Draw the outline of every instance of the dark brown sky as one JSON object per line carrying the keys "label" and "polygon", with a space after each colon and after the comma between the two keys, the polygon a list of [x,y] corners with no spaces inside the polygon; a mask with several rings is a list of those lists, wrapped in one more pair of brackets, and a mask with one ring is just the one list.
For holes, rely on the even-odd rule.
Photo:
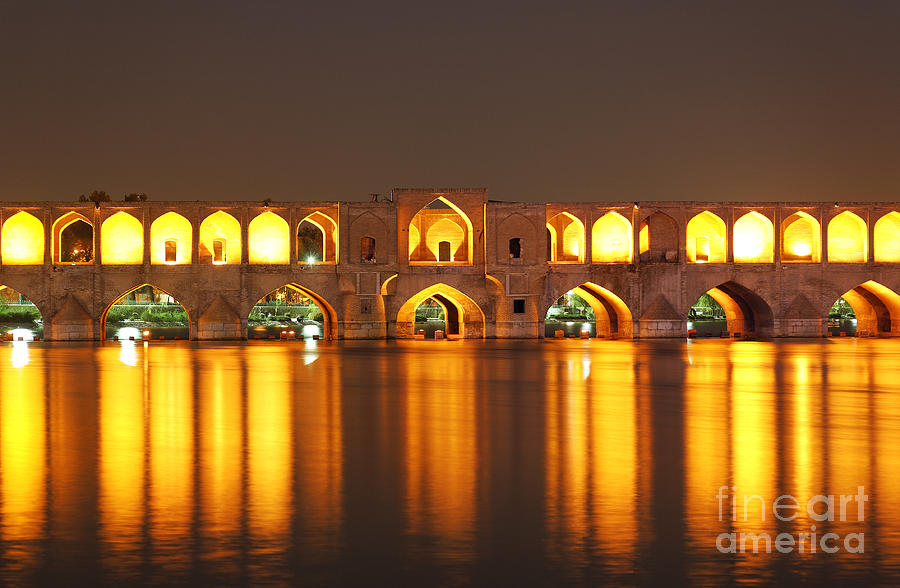
{"label": "dark brown sky", "polygon": [[147,191],[153,199],[359,199],[395,186],[484,186],[502,200],[796,199],[831,200],[900,200],[900,1],[743,2],[630,1],[608,2],[330,2],[170,1],[53,2],[0,0],[0,200],[70,199],[98,187],[118,196],[127,191]]}

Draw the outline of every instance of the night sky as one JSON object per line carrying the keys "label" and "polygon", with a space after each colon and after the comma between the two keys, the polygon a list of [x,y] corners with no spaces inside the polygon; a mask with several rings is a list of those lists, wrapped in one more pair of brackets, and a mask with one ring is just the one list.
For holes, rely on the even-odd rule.
{"label": "night sky", "polygon": [[493,199],[534,201],[675,200],[900,200],[900,1],[809,2],[651,1],[591,2],[208,2],[170,1],[54,2],[0,0],[0,200],[71,200],[98,187],[119,198],[126,192],[147,192],[152,200],[360,200],[397,186],[488,187]]}

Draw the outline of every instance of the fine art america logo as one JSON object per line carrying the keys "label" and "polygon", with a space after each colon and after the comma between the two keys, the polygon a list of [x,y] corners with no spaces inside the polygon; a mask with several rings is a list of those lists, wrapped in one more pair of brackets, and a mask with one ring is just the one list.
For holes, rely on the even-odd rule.
{"label": "fine art america logo", "polygon": [[773,525],[793,522],[804,514],[810,518],[809,528],[798,533],[779,532],[774,534],[766,532],[723,532],[716,537],[716,548],[723,553],[771,553],[773,549],[780,553],[823,553],[832,554],[842,550],[851,553],[864,553],[864,532],[847,532],[842,535],[834,532],[821,532],[835,521],[847,521],[863,523],[865,519],[865,504],[869,498],[866,494],[863,486],[857,486],[857,494],[839,495],[816,495],[804,502],[789,494],[782,494],[770,502],[758,494],[739,495],[736,487],[720,486],[716,497],[718,504],[718,520],[740,524],[749,522],[766,524],[769,511],[774,518],[769,519]]}

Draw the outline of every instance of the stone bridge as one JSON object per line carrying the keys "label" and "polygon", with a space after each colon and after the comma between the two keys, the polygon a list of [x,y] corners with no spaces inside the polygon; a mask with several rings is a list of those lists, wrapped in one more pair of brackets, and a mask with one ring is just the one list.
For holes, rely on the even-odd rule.
{"label": "stone bridge", "polygon": [[412,337],[415,307],[432,297],[447,310],[448,331],[458,337],[537,338],[543,336],[546,311],[561,295],[574,290],[594,308],[598,335],[625,337],[685,337],[688,310],[703,293],[710,293],[726,310],[729,330],[759,337],[825,336],[829,308],[842,295],[856,311],[859,332],[891,336],[900,330],[900,203],[749,202],[606,202],[541,204],[491,201],[485,189],[396,189],[387,197],[369,202],[12,202],[0,204],[0,284],[22,293],[41,310],[47,340],[90,340],[102,338],[106,312],[119,297],[148,283],[172,295],[189,313],[191,339],[245,339],[248,315],[256,302],[277,288],[291,284],[309,296],[323,311],[328,338]]}

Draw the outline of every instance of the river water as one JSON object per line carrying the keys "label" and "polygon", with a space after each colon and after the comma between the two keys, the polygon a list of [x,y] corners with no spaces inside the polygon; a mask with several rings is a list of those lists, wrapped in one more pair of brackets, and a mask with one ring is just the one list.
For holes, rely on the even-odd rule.
{"label": "river water", "polygon": [[[562,340],[552,341],[253,342],[241,344],[124,341],[99,345],[13,342],[0,345],[0,580],[4,583],[99,583],[435,585],[713,585],[738,583],[897,584],[900,572],[900,342],[889,340],[836,339],[805,342],[651,341]],[[724,532],[798,536],[815,526],[816,545],[781,553],[721,553],[732,543]],[[815,521],[805,507],[815,495],[855,495],[861,485],[867,501],[846,502],[846,520]],[[770,506],[782,494],[804,505],[794,520],[777,520]],[[812,515],[827,514],[823,503],[814,501]]]}

